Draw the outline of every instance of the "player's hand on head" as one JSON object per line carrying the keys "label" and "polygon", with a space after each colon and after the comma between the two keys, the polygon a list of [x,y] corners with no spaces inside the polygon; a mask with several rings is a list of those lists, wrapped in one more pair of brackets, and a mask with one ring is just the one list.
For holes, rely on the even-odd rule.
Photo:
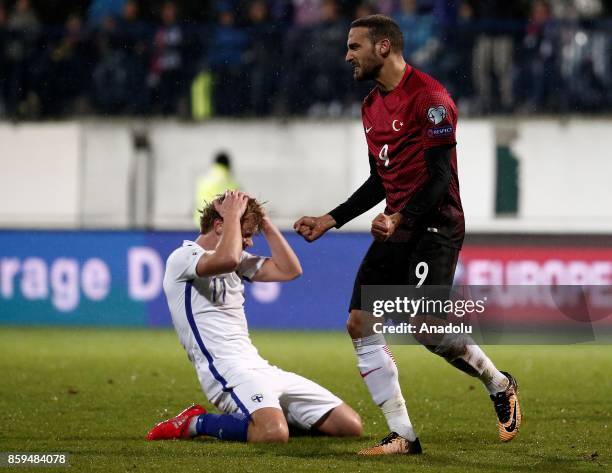
{"label": "player's hand on head", "polygon": [[227,190],[221,203],[217,199],[214,204],[217,211],[224,218],[236,217],[241,218],[246,209],[249,197],[246,193],[240,191],[232,190],[233,191]]}
{"label": "player's hand on head", "polygon": [[265,233],[270,229],[275,227],[274,223],[273,223],[271,218],[262,206],[262,212],[263,216],[261,226],[261,231]]}

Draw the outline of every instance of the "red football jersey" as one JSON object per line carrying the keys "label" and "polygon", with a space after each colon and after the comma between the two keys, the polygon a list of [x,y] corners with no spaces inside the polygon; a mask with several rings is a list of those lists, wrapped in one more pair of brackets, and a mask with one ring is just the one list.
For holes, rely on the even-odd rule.
{"label": "red football jersey", "polygon": [[[429,179],[424,150],[435,147],[456,144],[455,136],[457,121],[457,108],[446,89],[435,79],[408,64],[403,77],[397,87],[385,94],[376,86],[365,99],[362,108],[363,125],[370,155],[375,158],[377,171],[386,191],[386,214],[399,212]],[[435,208],[430,211],[416,224],[446,237],[453,246],[461,247],[464,235],[464,218],[459,191],[456,151],[453,147],[451,166],[451,179],[448,189]]]}

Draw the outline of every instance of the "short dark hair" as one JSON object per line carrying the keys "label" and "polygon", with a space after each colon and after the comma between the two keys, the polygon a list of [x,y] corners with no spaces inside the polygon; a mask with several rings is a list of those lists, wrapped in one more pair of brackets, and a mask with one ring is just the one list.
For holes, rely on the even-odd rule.
{"label": "short dark hair", "polygon": [[370,37],[373,43],[376,43],[384,39],[388,39],[390,42],[392,50],[401,54],[403,51],[404,41],[402,32],[397,23],[391,18],[387,16],[379,14],[374,14],[354,20],[350,26],[351,28],[362,27],[368,28]]}
{"label": "short dark hair", "polygon": [[228,168],[229,169],[231,169],[231,160],[229,154],[225,151],[219,151],[215,156],[214,161],[216,164],[220,164]]}
{"label": "short dark hair", "polygon": [[[213,228],[215,220],[222,218],[215,208],[215,202],[222,203],[225,197],[222,193],[214,198],[213,201],[204,203],[203,208],[197,211],[201,214],[200,219],[200,233],[203,234],[207,233]],[[248,198],[247,207],[241,219],[241,226],[247,218],[251,217],[255,225],[255,233],[260,233],[262,224],[264,217],[263,205],[254,198]]]}

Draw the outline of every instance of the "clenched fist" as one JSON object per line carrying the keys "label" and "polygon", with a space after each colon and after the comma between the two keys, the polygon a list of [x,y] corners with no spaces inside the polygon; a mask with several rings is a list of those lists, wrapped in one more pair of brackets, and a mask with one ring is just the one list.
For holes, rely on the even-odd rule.
{"label": "clenched fist", "polygon": [[327,214],[320,217],[315,217],[305,216],[296,221],[293,226],[294,230],[304,238],[307,242],[312,242],[322,236],[322,235],[337,224],[335,220],[331,215]]}
{"label": "clenched fist", "polygon": [[402,220],[402,215],[398,213],[389,216],[381,213],[372,221],[371,232],[375,240],[380,241],[387,241],[393,234]]}

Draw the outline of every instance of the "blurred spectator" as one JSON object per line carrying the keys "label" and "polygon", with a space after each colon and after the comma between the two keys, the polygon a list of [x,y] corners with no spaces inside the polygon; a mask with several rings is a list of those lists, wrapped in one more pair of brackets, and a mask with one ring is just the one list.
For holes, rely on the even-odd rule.
{"label": "blurred spectator", "polygon": [[9,27],[17,31],[31,32],[35,30],[38,34],[40,24],[36,14],[32,8],[29,0],[17,0],[15,6],[8,23]]}
{"label": "blurred spectator", "polygon": [[7,112],[11,116],[36,114],[38,106],[38,99],[34,91],[34,78],[31,73],[32,67],[36,62],[37,48],[41,30],[39,21],[28,0],[17,0],[7,23],[8,31],[6,49],[6,59],[8,76],[6,102]]}
{"label": "blurred spectator", "polygon": [[274,112],[281,116],[296,114],[302,114],[306,111],[310,93],[306,85],[312,81],[312,75],[307,65],[307,58],[311,49],[308,45],[309,37],[309,29],[301,27],[294,26],[288,29],[283,39],[283,48],[280,72],[281,72],[280,81],[281,83],[277,105]]}
{"label": "blurred spectator", "polygon": [[519,15],[519,5],[515,2],[504,0],[478,0],[475,4],[475,15],[479,22],[479,31],[474,48],[473,65],[473,74],[475,82],[475,88],[478,95],[478,105],[481,113],[501,113],[505,111],[510,111],[513,104],[513,70],[514,30],[516,26],[513,22]]}
{"label": "blurred spectator", "polygon": [[523,52],[521,60],[523,72],[519,88],[524,96],[523,101],[526,112],[541,112],[554,106],[559,84],[556,71],[557,59],[557,25],[552,17],[549,3],[544,0],[535,0],[532,5],[532,10],[523,43]]}
{"label": "blurred spectator", "polygon": [[106,18],[111,17],[117,18],[121,16],[125,6],[126,0],[93,0],[88,11],[88,23],[90,27],[98,28],[104,22]]}
{"label": "blurred spectator", "polygon": [[231,6],[224,3],[219,7],[218,21],[210,47],[209,62],[213,73],[214,93],[213,109],[217,115],[238,115],[244,112],[244,108],[247,85],[244,75],[245,67],[245,54],[249,45],[249,36],[246,30],[236,25],[236,18]]}
{"label": "blurred spectator", "polygon": [[119,18],[119,24],[125,47],[132,49],[139,55],[146,53],[152,38],[150,28],[141,18],[140,6],[137,0],[126,0],[121,16]]}
{"label": "blurred spectator", "polygon": [[[461,0],[431,0],[431,13],[434,19],[434,26],[442,31],[440,36],[443,41],[446,41],[446,37],[444,33],[450,32],[450,31],[455,25],[461,13],[460,9],[464,7],[465,3]],[[473,6],[469,5],[471,9]]]}
{"label": "blurred spectator", "polygon": [[254,0],[249,6],[248,18],[250,23],[250,29],[251,43],[247,55],[248,78],[250,85],[249,93],[250,97],[250,108],[249,112],[255,115],[268,115],[272,109],[272,101],[276,93],[278,86],[280,75],[278,63],[282,55],[282,31],[274,22],[270,21],[268,7],[265,0]]}
{"label": "blurred spectator", "polygon": [[459,106],[462,112],[471,113],[473,102],[472,56],[475,40],[475,28],[474,11],[469,1],[463,0],[459,4],[457,17],[452,27],[445,28],[444,38],[439,49],[439,54],[435,59],[435,74],[449,91]]}
{"label": "blurred spectator", "polygon": [[323,0],[321,22],[315,25],[309,33],[310,39],[306,46],[310,49],[307,58],[307,67],[312,71],[313,77],[311,92],[313,105],[310,112],[316,114],[322,113],[333,116],[340,114],[345,101],[346,83],[350,78],[349,69],[344,60],[346,49],[346,39],[349,26],[348,22],[340,15],[339,6],[336,0]]}
{"label": "blurred spectator", "polygon": [[[187,92],[191,89],[193,116],[201,119],[211,116],[268,115],[359,116],[360,103],[373,84],[352,81],[344,60],[349,20],[378,12],[393,14],[405,34],[407,60],[441,80],[456,99],[463,113],[562,112],[608,113],[612,108],[612,19],[601,18],[602,11],[612,15],[612,0],[357,0],[230,0],[222,1],[180,0],[188,19],[180,21],[176,1],[146,0],[38,1],[35,13],[29,0],[0,0],[0,115],[18,119],[91,113],[116,114],[187,114]],[[142,19],[140,6],[161,5],[160,26]],[[88,3],[87,22],[74,12]],[[210,20],[213,24],[193,23],[193,18]]]}
{"label": "blurred spectator", "polygon": [[312,26],[320,22],[322,18],[322,10],[323,0],[293,0],[294,18],[294,25],[300,28]]}
{"label": "blurred spectator", "polygon": [[437,39],[433,35],[433,17],[428,14],[419,14],[417,0],[401,0],[400,5],[400,9],[394,18],[402,31],[404,38],[404,56],[410,64],[422,69],[428,70],[428,66],[432,61],[438,45]]}
{"label": "blurred spectator", "polygon": [[98,59],[93,74],[95,104],[102,113],[109,114],[116,114],[121,113],[130,99],[127,74],[129,57],[122,45],[122,39],[118,24],[118,20],[110,16],[105,18],[96,34],[96,44]]}
{"label": "blurred spectator", "polygon": [[199,229],[200,211],[205,204],[211,201],[220,194],[222,194],[227,190],[234,190],[239,189],[239,185],[234,179],[232,171],[231,158],[227,152],[222,151],[217,153],[210,169],[204,174],[198,177],[196,184],[195,209],[193,215],[194,222]]}
{"label": "blurred spectator", "polygon": [[378,0],[374,3],[376,3],[376,8],[377,12],[388,16],[392,16],[398,8],[399,0]]}
{"label": "blurred spectator", "polygon": [[288,26],[293,23],[294,12],[294,8],[292,0],[269,0],[267,3],[269,7],[270,15],[271,19],[280,26],[284,28]]}
{"label": "blurred spectator", "polygon": [[550,4],[553,17],[569,19],[590,18],[596,17],[602,13],[603,7],[601,0],[556,0]]}
{"label": "blurred spectator", "polygon": [[48,66],[44,71],[44,80],[39,81],[45,86],[41,95],[43,115],[63,115],[67,113],[78,113],[87,110],[87,95],[89,91],[89,86],[93,70],[94,56],[89,36],[85,30],[81,17],[73,13],[67,20],[63,34],[52,49],[48,59]]}
{"label": "blurred spectator", "polygon": [[184,54],[186,47],[186,40],[185,33],[178,21],[178,8],[176,3],[172,1],[167,1],[162,5],[161,16],[162,24],[154,34],[152,57],[149,71],[148,82],[151,93],[152,105],[154,112],[159,112],[165,115],[177,113],[179,104],[178,100],[187,90],[189,77],[185,73]]}
{"label": "blurred spectator", "polygon": [[367,0],[361,2],[356,6],[355,11],[353,16],[356,19],[372,15],[378,13],[377,9],[374,5],[372,1]]}
{"label": "blurred spectator", "polygon": [[129,100],[124,112],[141,114],[146,112],[148,104],[148,89],[142,85],[146,83],[150,60],[152,37],[152,30],[141,20],[139,3],[135,0],[127,0],[124,5],[122,15],[119,21],[120,35],[120,41],[127,56],[126,65],[126,84],[129,91]]}
{"label": "blurred spectator", "polygon": [[612,83],[610,78],[612,65],[610,51],[612,44],[611,26],[610,22],[601,24],[598,28],[594,28],[587,23],[575,19],[571,21],[565,21],[561,23],[560,31],[561,43],[559,47],[561,57],[560,72],[563,79],[563,93],[556,96],[562,104],[562,110],[574,112],[600,112],[612,105],[612,94],[610,90]]}

